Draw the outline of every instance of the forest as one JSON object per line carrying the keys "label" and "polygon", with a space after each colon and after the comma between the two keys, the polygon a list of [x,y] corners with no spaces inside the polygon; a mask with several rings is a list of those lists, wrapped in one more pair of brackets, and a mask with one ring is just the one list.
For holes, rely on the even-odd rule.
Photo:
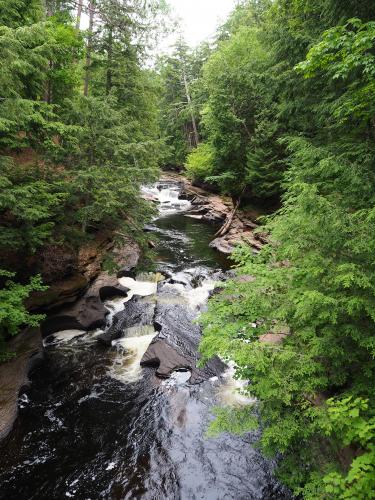
{"label": "forest", "polygon": [[277,459],[277,475],[298,499],[375,499],[375,3],[371,0],[240,0],[212,39],[192,48],[180,37],[171,53],[154,55],[162,32],[172,29],[167,3],[155,0],[66,0],[0,0],[0,362],[12,358],[6,342],[27,325],[38,325],[43,316],[29,312],[24,300],[34,291],[44,290],[57,278],[53,272],[46,273],[42,262],[58,259],[60,249],[67,248],[73,253],[102,230],[129,235],[146,247],[143,225],[153,216],[149,204],[139,196],[140,186],[157,180],[161,169],[182,171],[195,184],[231,198],[238,207],[262,206],[261,231],[269,241],[257,255],[247,245],[238,246],[232,258],[237,274],[251,279],[227,281],[210,300],[208,310],[199,318],[204,331],[200,347],[203,362],[215,355],[235,361],[237,378],[251,381],[245,390],[258,402],[238,409],[217,407],[209,435],[225,432],[244,433],[260,425],[262,432],[258,445],[263,454]]}

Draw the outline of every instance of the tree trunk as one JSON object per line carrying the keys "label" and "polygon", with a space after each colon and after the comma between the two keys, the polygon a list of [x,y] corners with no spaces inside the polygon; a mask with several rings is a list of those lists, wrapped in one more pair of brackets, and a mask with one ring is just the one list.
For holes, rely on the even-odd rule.
{"label": "tree trunk", "polygon": [[184,68],[183,73],[183,78],[186,96],[188,102],[188,106],[190,111],[192,124],[193,128],[195,146],[196,148],[199,144],[199,136],[196,123],[193,106],[191,98],[189,91],[189,88],[185,70]]}
{"label": "tree trunk", "polygon": [[84,84],[84,96],[88,96],[90,76],[91,57],[92,47],[93,30],[94,22],[94,14],[95,0],[90,0],[88,9],[89,11],[89,21],[88,36],[88,40],[86,50],[86,66]]}
{"label": "tree trunk", "polygon": [[107,96],[110,92],[112,87],[112,66],[113,44],[113,33],[112,28],[109,28],[108,40],[107,57],[107,64],[106,85],[106,90]]}
{"label": "tree trunk", "polygon": [[54,13],[53,10],[53,6],[52,8],[51,2],[50,0],[46,0],[45,3],[46,14],[47,18],[50,17],[52,17]]}
{"label": "tree trunk", "polygon": [[227,218],[223,225],[217,232],[214,236],[214,238],[221,237],[228,233],[234,218],[240,205],[242,197],[245,191],[245,187],[241,193],[237,201],[234,205],[234,207],[232,211]]}
{"label": "tree trunk", "polygon": [[79,0],[78,3],[77,9],[76,26],[76,30],[79,31],[80,29],[82,12],[83,8],[83,0]]}

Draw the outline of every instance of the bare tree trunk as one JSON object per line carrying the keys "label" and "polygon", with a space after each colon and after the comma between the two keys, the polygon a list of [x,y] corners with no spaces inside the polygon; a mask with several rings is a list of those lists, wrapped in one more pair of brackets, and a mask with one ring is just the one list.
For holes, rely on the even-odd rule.
{"label": "bare tree trunk", "polygon": [[84,96],[88,96],[89,85],[90,75],[91,57],[92,47],[93,29],[94,23],[94,14],[95,0],[90,0],[88,8],[89,12],[89,21],[88,36],[88,40],[86,50],[86,66],[84,84]]}
{"label": "bare tree trunk", "polygon": [[47,18],[53,16],[54,12],[53,13],[53,8],[50,0],[46,0],[45,3],[46,14]]}
{"label": "bare tree trunk", "polygon": [[83,8],[83,0],[78,0],[77,10],[76,25],[76,30],[79,31],[80,29],[82,12]]}
{"label": "bare tree trunk", "polygon": [[214,236],[214,238],[221,237],[228,233],[229,230],[240,205],[242,197],[245,191],[245,187],[241,193],[236,203],[235,204],[233,209],[227,218],[223,225],[217,232]]}
{"label": "bare tree trunk", "polygon": [[183,77],[186,96],[188,102],[188,106],[190,111],[193,129],[195,145],[195,147],[198,146],[199,142],[199,136],[196,123],[193,106],[191,98],[189,91],[189,88],[185,70],[184,68],[183,73]]}
{"label": "bare tree trunk", "polygon": [[112,68],[113,36],[112,28],[110,28],[109,31],[108,39],[107,60],[107,65],[106,86],[106,90],[107,96],[110,92],[112,87]]}

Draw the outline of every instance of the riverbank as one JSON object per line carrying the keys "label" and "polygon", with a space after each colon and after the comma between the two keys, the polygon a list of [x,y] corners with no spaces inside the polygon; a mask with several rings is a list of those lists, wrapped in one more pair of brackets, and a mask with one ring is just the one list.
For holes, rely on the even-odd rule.
{"label": "riverbank", "polygon": [[[12,429],[18,414],[19,397],[29,385],[29,374],[35,366],[35,362],[42,358],[44,351],[42,338],[51,333],[63,330],[74,329],[86,331],[104,326],[108,312],[104,305],[104,301],[114,295],[126,295],[127,290],[119,285],[116,277],[102,271],[102,264],[107,254],[111,252],[120,273],[126,273],[137,266],[141,253],[140,246],[129,238],[123,245],[115,244],[113,239],[107,234],[98,237],[93,241],[81,247],[77,256],[77,264],[71,271],[67,270],[65,278],[52,282],[47,291],[32,293],[26,302],[27,308],[32,312],[47,314],[47,319],[42,323],[40,328],[29,329],[25,330],[10,340],[7,344],[8,351],[14,355],[7,361],[0,364],[0,440],[4,439]],[[61,270],[57,269],[55,273],[60,274]]]}
{"label": "riverbank", "polygon": [[274,462],[263,457],[253,444],[259,439],[259,428],[241,437],[227,433],[209,439],[206,432],[217,404],[240,405],[250,401],[236,391],[241,387],[233,377],[233,371],[217,358],[200,367],[198,347],[202,332],[196,321],[214,288],[230,274],[222,271],[222,255],[209,246],[217,227],[188,216],[191,205],[176,183],[162,181],[146,190],[159,198],[159,215],[152,220],[146,229],[156,242],[153,272],[138,272],[119,278],[115,286],[122,286],[126,295],[105,300],[104,292],[114,292],[111,287],[96,287],[107,311],[105,327],[99,329],[58,331],[44,338],[45,359],[32,374],[32,383],[26,397],[22,399],[14,429],[0,445],[0,467],[1,499],[20,500],[31,498],[171,498],[233,498],[234,491],[237,497],[257,500],[288,499],[290,494],[273,478]]}
{"label": "riverbank", "polygon": [[[224,224],[234,211],[233,201],[229,197],[212,193],[200,187],[194,186],[191,181],[181,174],[165,172],[161,177],[161,181],[174,181],[180,183],[182,195],[191,201],[192,208],[185,214],[195,219],[218,224]],[[209,246],[226,255],[230,255],[238,244],[244,243],[252,247],[254,253],[258,253],[259,251],[266,242],[266,235],[259,232],[258,218],[265,214],[256,208],[243,210],[238,208],[225,235],[215,237],[211,242]]]}
{"label": "riverbank", "polygon": [[[10,342],[9,349],[15,353],[15,357],[0,366],[0,401],[0,439],[4,438],[10,431],[17,416],[18,397],[22,388],[28,384],[28,374],[33,365],[29,360],[43,353],[42,338],[59,331],[70,330],[90,331],[105,326],[108,312],[103,302],[114,296],[127,296],[128,289],[120,285],[116,276],[102,271],[102,263],[105,255],[111,252],[118,267],[118,277],[126,275],[137,266],[141,253],[138,245],[129,239],[122,246],[114,244],[113,238],[106,234],[83,246],[78,253],[78,264],[68,276],[53,283],[46,292],[37,292],[31,295],[27,303],[30,310],[48,314],[40,329],[34,330],[31,336],[28,332],[23,332]],[[188,199],[191,205],[183,215],[194,220],[219,225],[223,224],[233,210],[233,204],[230,198],[214,194],[192,185],[190,181],[181,175],[173,173],[163,173],[160,179],[161,183],[176,183],[180,189],[180,199]],[[257,226],[256,219],[260,214],[256,212],[246,212],[239,210],[235,215],[228,233],[224,237],[204,239],[203,245],[207,245],[225,255],[230,255],[237,244],[244,242],[251,245],[255,253],[259,250],[264,242],[262,235],[253,233]],[[149,201],[160,201],[148,195]]]}

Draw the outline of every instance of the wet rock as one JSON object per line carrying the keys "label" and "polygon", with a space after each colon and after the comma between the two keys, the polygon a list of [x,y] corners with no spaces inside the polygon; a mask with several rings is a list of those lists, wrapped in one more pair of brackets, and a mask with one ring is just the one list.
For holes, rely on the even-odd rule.
{"label": "wet rock", "polygon": [[98,328],[104,327],[106,323],[106,318],[108,311],[103,302],[106,300],[115,296],[126,296],[129,289],[121,285],[118,281],[116,277],[111,276],[107,273],[101,273],[97,280],[91,285],[83,296],[71,306],[65,307],[59,310],[57,314],[49,316],[41,325],[41,329],[43,337],[61,331],[69,329],[75,329],[88,331]]}
{"label": "wet rock", "polygon": [[199,383],[212,377],[220,375],[225,370],[225,365],[217,358],[212,359],[202,368],[198,368],[197,365],[199,358],[198,348],[201,336],[201,328],[193,322],[197,315],[185,305],[158,303],[156,307],[156,312],[154,322],[155,328],[159,333],[147,350],[141,361],[141,366],[159,366],[155,374],[163,378],[169,377],[172,372],[176,370],[187,369],[191,371],[191,377],[189,381],[192,384]]}
{"label": "wet rock", "polygon": [[146,366],[157,367],[156,375],[162,378],[168,378],[173,371],[177,368],[182,369],[190,369],[190,364],[187,359],[176,351],[173,347],[168,344],[166,340],[158,338],[158,339],[152,342],[141,360],[141,365]]}
{"label": "wet rock", "polygon": [[85,296],[92,296],[96,297],[99,296],[102,302],[103,302],[114,297],[119,297],[121,296],[126,297],[129,291],[129,288],[123,286],[119,283],[118,279],[114,276],[109,275],[107,272],[102,272],[99,276],[90,287],[87,292]]}
{"label": "wet rock", "polygon": [[66,308],[57,315],[48,317],[41,325],[42,336],[44,337],[57,332],[69,329],[75,329],[88,331],[105,326],[106,321],[105,318],[108,312],[101,300],[99,296],[85,296],[73,305],[72,307]]}
{"label": "wet rock", "polygon": [[0,364],[0,440],[6,437],[11,430],[18,413],[18,398],[20,391],[29,384],[28,375],[42,355],[42,341],[39,329],[36,328],[32,329],[28,329],[12,339],[8,346],[10,352],[14,352],[16,356],[7,362]]}
{"label": "wet rock", "polygon": [[219,295],[226,289],[222,286],[216,286],[211,292],[210,290],[209,296],[210,298],[215,296],[218,295]]}
{"label": "wet rock", "polygon": [[145,297],[141,298],[135,297],[124,304],[124,309],[115,315],[111,325],[106,332],[98,336],[98,341],[106,346],[110,346],[113,340],[116,340],[127,336],[127,332],[126,330],[136,326],[152,325],[154,316],[155,304],[155,300],[151,297]]}
{"label": "wet rock", "polygon": [[180,272],[173,274],[167,281],[168,283],[173,284],[181,284],[185,286],[190,287],[191,285],[192,276],[187,273],[181,272]]}

